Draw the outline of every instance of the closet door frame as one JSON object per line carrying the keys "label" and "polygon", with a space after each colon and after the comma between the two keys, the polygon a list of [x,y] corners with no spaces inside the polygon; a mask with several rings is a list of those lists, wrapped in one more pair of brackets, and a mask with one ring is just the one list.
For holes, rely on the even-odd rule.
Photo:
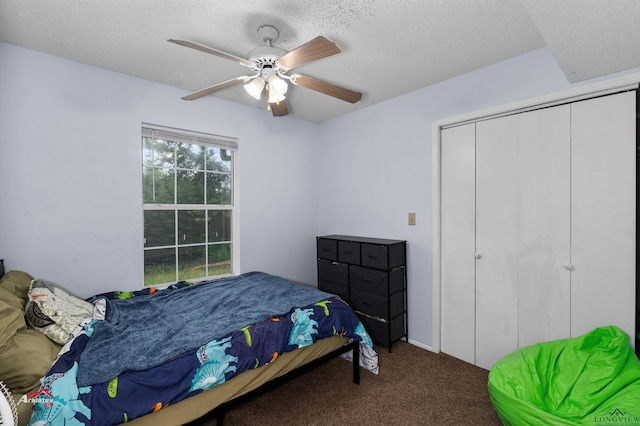
{"label": "closet door frame", "polygon": [[442,129],[460,125],[533,110],[620,92],[638,89],[640,81],[640,73],[633,73],[628,75],[578,87],[571,89],[502,106],[487,109],[434,122],[432,128],[432,160],[433,178],[432,182],[433,206],[433,262],[432,285],[432,337],[431,350],[435,352],[441,352],[441,308],[442,282],[441,251],[442,243],[441,222],[442,218],[441,205],[441,172],[442,168],[441,157],[441,133]]}

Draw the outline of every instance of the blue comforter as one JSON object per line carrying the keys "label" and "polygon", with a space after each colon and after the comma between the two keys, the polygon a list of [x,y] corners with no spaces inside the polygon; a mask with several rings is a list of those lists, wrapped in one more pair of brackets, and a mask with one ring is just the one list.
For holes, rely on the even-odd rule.
{"label": "blue comforter", "polygon": [[79,386],[86,386],[110,380],[126,370],[140,371],[157,366],[178,355],[197,348],[211,341],[222,337],[249,324],[255,324],[276,315],[286,314],[295,307],[305,306],[332,296],[327,293],[261,272],[250,272],[238,276],[209,281],[171,291],[159,292],[152,297],[108,300],[106,320],[95,323],[91,336],[80,358],[77,380]]}
{"label": "blue comforter", "polygon": [[[212,339],[176,355],[152,368],[141,370],[118,368],[121,372],[101,382],[82,385],[77,379],[81,367],[90,370],[106,360],[98,360],[83,366],[86,360],[83,356],[97,334],[98,325],[109,321],[88,320],[80,326],[74,338],[64,346],[59,357],[45,377],[39,390],[27,397],[35,404],[31,424],[72,425],[108,425],[122,423],[152,412],[218,385],[247,370],[259,367],[277,360],[279,354],[310,345],[317,340],[339,334],[361,342],[361,365],[377,373],[377,357],[370,338],[359,320],[350,307],[339,298],[285,280],[275,279],[284,282],[274,286],[288,287],[295,294],[302,288],[303,295],[287,312],[281,312],[289,302],[273,301],[277,307],[263,319],[223,326]],[[115,292],[98,296],[107,298],[112,310],[110,317],[112,322],[132,325],[133,340],[140,333],[140,339],[150,345],[147,334],[153,334],[134,326],[136,322],[124,306],[156,306],[150,300],[168,298],[172,293],[186,298],[200,291],[189,290],[201,286],[222,287],[235,280],[237,286],[251,288],[253,284],[244,282],[247,277],[270,281],[274,278],[265,274],[244,274],[246,275],[191,286],[183,282],[156,292],[149,289],[128,293]],[[199,315],[190,320],[205,328],[212,324],[211,315],[216,316],[215,312],[202,316],[202,310],[196,310]],[[261,304],[256,300],[249,302],[251,290],[241,291],[243,303]],[[181,322],[159,321],[166,322],[171,330],[180,324],[179,331],[185,330]],[[233,300],[213,302],[213,305],[233,305]],[[160,333],[156,327],[155,331],[162,341],[169,341]],[[310,303],[299,302],[307,297],[314,299]],[[157,320],[160,309],[152,308]],[[123,346],[115,340],[111,340],[112,345]],[[129,304],[118,299],[128,297]],[[201,297],[197,304],[204,304],[205,299]],[[139,310],[137,317],[146,316]],[[229,327],[234,330],[222,332]],[[260,298],[271,298],[262,294]],[[173,349],[165,352],[176,353]]]}

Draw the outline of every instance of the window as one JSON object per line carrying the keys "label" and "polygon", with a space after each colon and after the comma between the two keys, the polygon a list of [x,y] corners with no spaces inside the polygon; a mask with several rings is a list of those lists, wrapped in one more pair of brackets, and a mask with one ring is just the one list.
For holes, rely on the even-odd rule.
{"label": "window", "polygon": [[142,130],[143,172],[144,256],[144,286],[172,283],[178,281],[232,274],[234,270],[234,245],[236,214],[234,176],[237,140],[229,138],[144,124]]}

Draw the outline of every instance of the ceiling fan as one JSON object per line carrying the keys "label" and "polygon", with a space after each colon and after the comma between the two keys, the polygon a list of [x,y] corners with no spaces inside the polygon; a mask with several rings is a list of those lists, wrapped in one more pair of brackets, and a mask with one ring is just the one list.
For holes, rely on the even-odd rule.
{"label": "ceiling fan", "polygon": [[292,83],[351,103],[355,103],[361,100],[362,94],[312,77],[298,74],[286,75],[290,70],[306,64],[342,52],[335,43],[322,36],[317,37],[310,41],[288,52],[273,46],[273,42],[279,37],[279,31],[271,25],[263,25],[258,28],[258,32],[267,46],[255,48],[249,54],[249,59],[245,59],[214,48],[186,40],[171,39],[167,41],[194,49],[236,62],[243,66],[247,67],[255,74],[247,76],[239,76],[192,93],[182,98],[184,100],[194,100],[223,89],[243,83],[245,90],[258,101],[265,90],[268,97],[268,107],[274,116],[283,116],[288,114],[289,110],[285,100],[288,87],[287,80]]}

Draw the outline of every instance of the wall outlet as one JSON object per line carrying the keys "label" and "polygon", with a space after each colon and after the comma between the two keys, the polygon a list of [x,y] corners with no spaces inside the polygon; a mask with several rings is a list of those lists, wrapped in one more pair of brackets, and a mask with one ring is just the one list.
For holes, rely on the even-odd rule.
{"label": "wall outlet", "polygon": [[416,214],[415,212],[412,212],[408,213],[408,225],[416,226]]}

